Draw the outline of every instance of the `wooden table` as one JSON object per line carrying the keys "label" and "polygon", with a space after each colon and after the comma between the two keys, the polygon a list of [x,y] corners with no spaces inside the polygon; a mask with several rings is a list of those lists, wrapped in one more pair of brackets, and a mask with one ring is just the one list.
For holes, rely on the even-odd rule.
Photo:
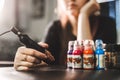
{"label": "wooden table", "polygon": [[25,72],[27,71],[17,71],[12,67],[0,67],[0,80],[120,80],[120,70],[100,70],[102,71],[98,70],[82,70],[68,69],[64,68],[66,67],[60,66],[43,66],[45,67],[41,67],[30,71]]}

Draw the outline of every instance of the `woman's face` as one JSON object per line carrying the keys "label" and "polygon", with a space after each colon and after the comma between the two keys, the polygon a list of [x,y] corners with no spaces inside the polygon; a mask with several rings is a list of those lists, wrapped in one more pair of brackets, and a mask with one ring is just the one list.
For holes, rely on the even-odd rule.
{"label": "woman's face", "polygon": [[58,1],[62,1],[62,4],[64,4],[60,6],[64,6],[64,7],[68,14],[72,14],[74,16],[78,16],[79,14],[80,9],[81,9],[88,0],[60,0]]}

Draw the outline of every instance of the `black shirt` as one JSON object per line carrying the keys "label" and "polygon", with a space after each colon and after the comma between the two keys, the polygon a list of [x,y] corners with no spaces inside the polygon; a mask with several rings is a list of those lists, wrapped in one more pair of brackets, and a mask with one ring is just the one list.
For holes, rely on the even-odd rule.
{"label": "black shirt", "polygon": [[[44,40],[44,42],[48,44],[49,46],[48,50],[50,51],[55,58],[55,62],[51,63],[52,64],[63,65],[65,63],[66,59],[67,52],[68,48],[68,42],[71,40],[76,40],[76,36],[74,34],[73,36],[72,30],[72,26],[69,22],[67,23],[65,28],[63,29],[62,25],[61,27],[61,22],[59,20],[55,20],[57,21],[52,22],[47,29]],[[104,43],[116,43],[116,26],[115,21],[111,18],[106,17],[102,16],[98,16],[100,17],[97,17],[98,22],[97,26],[98,24],[98,28],[97,28],[93,38],[94,38],[94,42],[97,39],[102,39]],[[91,25],[94,23],[94,19],[93,21],[91,17],[90,20],[90,25]],[[92,26],[91,29],[91,31],[94,31],[92,30],[93,28]]]}

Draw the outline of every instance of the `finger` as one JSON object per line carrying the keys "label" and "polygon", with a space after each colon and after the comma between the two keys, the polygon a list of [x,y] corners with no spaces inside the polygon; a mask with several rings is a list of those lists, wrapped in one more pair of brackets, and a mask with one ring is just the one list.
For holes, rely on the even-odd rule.
{"label": "finger", "polygon": [[92,6],[96,8],[96,13],[99,13],[100,7],[99,3],[95,0],[91,0],[93,1],[91,3],[94,5]]}
{"label": "finger", "polygon": [[[15,56],[15,58],[14,62],[17,63],[19,63],[19,61],[25,61],[26,57],[26,55],[22,53],[21,52],[19,47],[19,51],[18,49]],[[21,50],[22,50],[22,49],[21,48]]]}
{"label": "finger", "polygon": [[43,42],[39,42],[38,44],[45,48],[48,48],[50,46],[48,44]]}
{"label": "finger", "polygon": [[100,8],[100,6],[98,2],[99,1],[93,0],[92,1],[92,3],[96,4],[97,7]]}
{"label": "finger", "polygon": [[45,62],[43,61],[42,60],[40,64],[36,64],[34,67],[46,66],[49,65]]}
{"label": "finger", "polygon": [[[48,52],[46,49],[45,54],[48,56],[46,57],[52,61],[56,60],[54,58],[49,51]],[[48,44],[41,42],[39,44],[46,48],[50,47],[48,45]]]}
{"label": "finger", "polygon": [[37,64],[41,62],[40,60],[32,56],[26,55],[26,61],[33,63],[36,63]]}
{"label": "finger", "polygon": [[36,57],[24,54],[18,54],[17,56],[16,54],[15,61],[17,60],[18,61],[26,61],[38,64],[39,63],[41,62],[40,59],[36,58]]}
{"label": "finger", "polygon": [[95,2],[98,9],[99,11],[100,9],[100,5],[97,0],[92,0]]}
{"label": "finger", "polygon": [[19,66],[32,67],[36,66],[35,65],[35,63],[33,63],[25,61],[20,61],[18,65]]}
{"label": "finger", "polygon": [[18,52],[23,54],[32,56],[42,59],[46,59],[48,57],[43,53],[38,51],[30,48],[26,48],[22,47],[18,49]]}
{"label": "finger", "polygon": [[50,61],[55,61],[55,59],[50,52],[46,50],[45,54],[47,55],[48,59],[52,60]]}
{"label": "finger", "polygon": [[25,66],[20,66],[15,69],[21,71],[22,70],[26,71],[30,69],[29,68]]}

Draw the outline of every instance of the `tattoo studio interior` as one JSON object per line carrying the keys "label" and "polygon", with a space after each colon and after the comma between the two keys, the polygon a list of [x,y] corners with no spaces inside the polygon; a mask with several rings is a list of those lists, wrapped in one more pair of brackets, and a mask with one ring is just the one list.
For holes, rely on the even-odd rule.
{"label": "tattoo studio interior", "polygon": [[0,0],[0,79],[5,80],[27,80],[25,79],[32,80],[102,80],[104,77],[104,80],[120,80],[120,0]]}

